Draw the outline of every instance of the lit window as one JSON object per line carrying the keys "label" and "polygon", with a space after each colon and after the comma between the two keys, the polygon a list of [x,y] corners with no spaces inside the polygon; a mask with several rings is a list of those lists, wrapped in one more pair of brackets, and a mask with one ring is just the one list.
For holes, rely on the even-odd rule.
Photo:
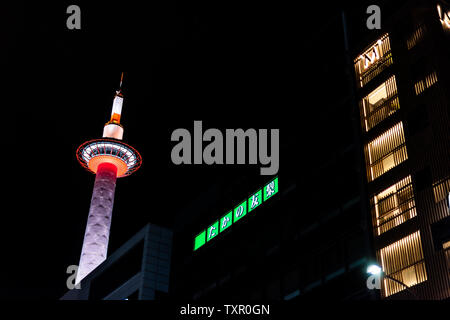
{"label": "lit window", "polygon": [[[382,268],[386,275],[399,281],[410,287],[427,280],[427,275],[425,267],[420,231],[415,232],[383,248],[377,252]],[[383,281],[382,295],[386,297],[406,289],[404,286],[384,276]]]}
{"label": "lit window", "polygon": [[444,250],[450,249],[450,241],[447,241],[443,243],[442,246]]}
{"label": "lit window", "polygon": [[450,24],[449,11],[444,7],[439,4],[437,5],[437,9],[440,21],[444,28],[448,29],[450,28]]}
{"label": "lit window", "polygon": [[363,127],[367,132],[376,125],[391,115],[400,108],[397,94],[397,90],[395,76],[393,76],[379,86],[365,97],[360,105],[363,121]]}
{"label": "lit window", "polygon": [[426,29],[425,25],[422,24],[415,30],[407,40],[407,46],[408,50],[409,50],[416,46],[423,38],[426,31]]}
{"label": "lit window", "polygon": [[371,200],[371,204],[372,214],[376,235],[379,235],[401,224],[417,215],[412,184],[410,175],[390,187],[375,195]]}
{"label": "lit window", "polygon": [[392,64],[392,57],[390,45],[389,38],[388,34],[384,34],[380,39],[375,42],[366,50],[359,56],[354,60],[356,76],[358,81],[358,87],[361,88],[380,73],[386,68]]}
{"label": "lit window", "polygon": [[447,200],[450,192],[450,178],[448,178],[433,184],[433,190],[435,202],[438,203],[444,200]]}
{"label": "lit window", "polygon": [[416,95],[418,95],[420,94],[433,85],[437,82],[437,76],[435,71],[433,71],[422,79],[418,81],[415,82],[414,86]]}
{"label": "lit window", "polygon": [[407,159],[407,154],[402,121],[394,126],[367,144],[365,148],[365,152],[367,173],[368,182],[372,181],[401,163]]}

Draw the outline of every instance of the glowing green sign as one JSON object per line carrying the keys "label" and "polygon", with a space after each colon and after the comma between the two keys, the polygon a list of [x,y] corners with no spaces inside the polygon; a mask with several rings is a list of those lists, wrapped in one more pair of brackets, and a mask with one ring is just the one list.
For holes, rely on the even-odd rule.
{"label": "glowing green sign", "polygon": [[236,222],[245,216],[247,212],[247,202],[245,201],[240,204],[234,209],[233,222],[234,223]]}
{"label": "glowing green sign", "polygon": [[250,212],[260,205],[262,202],[262,190],[260,190],[257,192],[248,199],[248,212]]}
{"label": "glowing green sign", "polygon": [[232,222],[232,211],[231,211],[228,213],[220,219],[220,228],[219,232],[221,232],[226,229],[230,226],[231,226]]}
{"label": "glowing green sign", "polygon": [[264,201],[265,201],[272,196],[278,192],[278,178],[275,179],[264,187]]}
{"label": "glowing green sign", "polygon": [[207,228],[207,232],[206,237],[207,237],[207,241],[209,241],[215,237],[219,232],[218,221],[217,221],[212,224],[212,225]]}
{"label": "glowing green sign", "polygon": [[194,252],[217,236],[217,235],[225,230],[251,212],[274,195],[278,193],[278,177],[277,177],[267,184],[261,189],[249,196],[247,200],[243,201],[232,210],[213,223],[195,237],[194,242]]}
{"label": "glowing green sign", "polygon": [[205,239],[206,233],[207,232],[203,231],[198,235],[196,237],[194,243],[194,251],[205,244]]}

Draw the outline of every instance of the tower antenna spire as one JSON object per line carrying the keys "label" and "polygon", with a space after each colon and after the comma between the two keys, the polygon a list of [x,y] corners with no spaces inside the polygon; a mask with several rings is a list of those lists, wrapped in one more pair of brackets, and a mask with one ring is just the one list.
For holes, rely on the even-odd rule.
{"label": "tower antenna spire", "polygon": [[121,92],[122,88],[123,79],[124,73],[123,71],[121,74],[121,76],[119,88],[119,92]]}
{"label": "tower antenna spire", "polygon": [[112,138],[122,140],[123,134],[123,127],[120,123],[122,110],[123,101],[122,86],[123,82],[124,72],[122,72],[120,80],[119,89],[115,91],[115,95],[112,108],[111,117],[109,121],[105,125],[103,135],[104,138]]}

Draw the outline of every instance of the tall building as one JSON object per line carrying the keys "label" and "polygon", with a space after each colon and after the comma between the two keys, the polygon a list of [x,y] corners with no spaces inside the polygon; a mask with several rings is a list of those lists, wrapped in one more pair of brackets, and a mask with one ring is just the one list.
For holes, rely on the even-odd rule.
{"label": "tall building", "polygon": [[110,121],[105,124],[103,132],[103,138],[88,141],[84,143],[77,149],[76,156],[81,165],[96,176],[91,201],[87,223],[76,282],[79,282],[106,259],[107,255],[116,181],[117,178],[128,176],[137,170],[141,164],[141,157],[135,149],[121,141],[123,137],[124,128],[120,122],[123,102],[122,87],[123,73],[122,73],[119,90],[116,93],[113,104]]}
{"label": "tall building", "polygon": [[373,242],[377,260],[384,272],[381,283],[381,297],[396,299],[448,299],[450,295],[450,217],[449,203],[450,181],[450,98],[447,90],[450,86],[449,70],[450,38],[449,8],[445,3],[429,1],[410,1],[385,20],[380,31],[371,31],[371,38],[365,37],[355,49],[354,64],[356,95],[359,107],[360,130],[365,163],[368,203],[371,214]]}

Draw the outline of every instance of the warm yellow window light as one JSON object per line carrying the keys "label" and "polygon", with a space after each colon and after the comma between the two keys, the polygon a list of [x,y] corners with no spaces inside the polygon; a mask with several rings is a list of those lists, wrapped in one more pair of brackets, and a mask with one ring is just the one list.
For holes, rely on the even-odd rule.
{"label": "warm yellow window light", "polygon": [[[425,266],[420,231],[417,231],[383,248],[377,252],[383,270],[385,274],[402,282],[409,287],[416,285],[427,280],[427,275]],[[398,283],[387,278],[383,278],[382,296],[386,297],[401,291],[405,289],[405,287]]]}
{"label": "warm yellow window light", "polygon": [[375,233],[378,236],[385,232],[394,228],[417,215],[412,184],[411,180],[411,176],[408,176],[379,193],[374,195],[371,201],[371,208]]}
{"label": "warm yellow window light", "polygon": [[389,38],[388,34],[384,34],[381,38],[374,42],[365,50],[354,60],[355,68],[356,75],[358,80],[358,84],[360,88],[365,85],[385,68],[391,64],[392,64],[392,58],[390,45]]}
{"label": "warm yellow window light", "polygon": [[365,148],[366,161],[367,177],[370,182],[401,163],[407,159],[407,153],[405,144],[405,140],[402,122],[399,122],[385,132],[368,143]]}

